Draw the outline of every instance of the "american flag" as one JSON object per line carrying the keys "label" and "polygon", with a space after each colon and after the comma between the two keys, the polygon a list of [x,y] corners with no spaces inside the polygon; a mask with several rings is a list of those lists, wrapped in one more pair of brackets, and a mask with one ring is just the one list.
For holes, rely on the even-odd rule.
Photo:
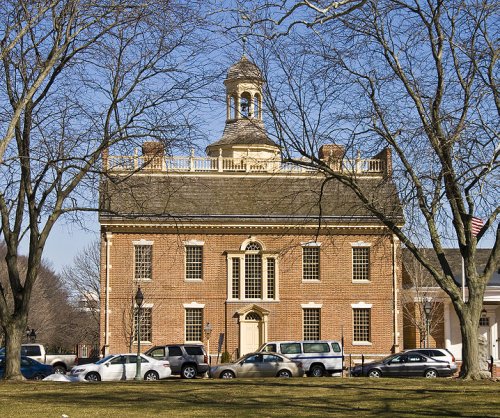
{"label": "american flag", "polygon": [[484,221],[481,219],[476,217],[472,217],[471,220],[471,231],[474,236],[477,236],[484,225]]}

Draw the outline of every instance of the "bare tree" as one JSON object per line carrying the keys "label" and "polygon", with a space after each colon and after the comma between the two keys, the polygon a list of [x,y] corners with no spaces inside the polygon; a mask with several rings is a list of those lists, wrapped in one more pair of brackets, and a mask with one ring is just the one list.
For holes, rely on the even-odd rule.
{"label": "bare tree", "polygon": [[[181,131],[186,142],[187,133],[197,133],[190,115],[195,98],[210,79],[200,74],[205,67],[199,66],[195,58],[208,43],[205,35],[202,41],[198,29],[203,27],[202,6],[188,5],[181,1],[155,2],[90,2],[78,0],[57,0],[38,2],[20,0],[2,2],[0,18],[0,54],[3,64],[1,72],[0,155],[1,164],[0,198],[1,234],[6,243],[6,257],[9,285],[0,287],[0,321],[6,337],[6,379],[21,379],[18,354],[27,319],[34,284],[39,276],[44,246],[55,223],[62,217],[80,211],[96,210],[97,203],[95,197],[102,153],[104,165],[108,163],[106,150],[111,147],[131,149],[140,137],[141,142],[149,138],[162,141],[170,148],[180,145]],[[26,272],[21,272],[19,264],[19,245],[24,240],[28,243]],[[12,296],[12,306],[8,302],[8,289]]]}
{"label": "bare tree", "polygon": [[404,264],[403,268],[406,273],[400,295],[403,313],[404,323],[408,327],[410,332],[414,329],[418,330],[419,336],[419,346],[424,348],[428,346],[430,336],[441,330],[444,318],[443,306],[436,297],[440,289],[423,265],[416,260],[411,254],[404,254],[408,257],[403,256]]}
{"label": "bare tree", "polygon": [[[35,331],[36,341],[45,344],[53,350],[71,351],[78,342],[78,337],[75,329],[79,323],[79,311],[72,305],[67,291],[62,280],[43,261],[40,267],[39,278],[33,288],[29,310],[27,316],[27,332]],[[8,270],[4,260],[0,265],[0,282],[3,287],[8,286]],[[27,257],[20,256],[18,260],[20,275],[23,279],[27,271]],[[12,295],[7,295],[7,302],[11,310],[14,305]],[[7,249],[3,244],[0,248],[0,254],[4,257]],[[30,342],[29,336],[23,332],[23,342]],[[4,345],[4,335],[2,331],[1,345]]]}
{"label": "bare tree", "polygon": [[[499,207],[498,171],[500,98],[498,88],[498,2],[429,1],[425,2],[384,0],[367,2],[343,16],[323,22],[314,21],[313,30],[301,29],[287,31],[287,36],[277,36],[272,22],[280,19],[258,18],[248,27],[258,35],[253,51],[266,70],[269,87],[269,108],[275,123],[276,135],[288,161],[318,168],[326,174],[327,181],[334,180],[349,186],[364,204],[413,254],[448,295],[459,318],[463,345],[461,376],[465,378],[480,378],[478,347],[478,326],[485,288],[499,262],[500,254],[498,219]],[[371,158],[385,146],[392,151],[394,170],[392,175],[406,212],[406,226],[398,225],[385,213],[382,199],[376,199],[364,189],[353,165],[340,168],[318,158],[318,148],[327,141],[344,145],[345,155],[355,161],[360,152]],[[443,248],[457,243],[464,261],[468,298],[464,299],[460,288],[453,279],[459,273],[453,271]],[[479,269],[476,259],[477,244],[488,234],[494,244],[484,268]],[[420,249],[430,245],[440,263],[436,267]],[[485,224],[476,232],[472,226],[477,217]],[[295,14],[288,17],[302,22],[302,16]]]}
{"label": "bare tree", "polygon": [[62,274],[62,278],[70,295],[74,306],[79,312],[79,327],[81,339],[79,342],[98,346],[99,340],[100,309],[100,245],[99,241],[92,242],[76,255],[71,265],[64,268]]}

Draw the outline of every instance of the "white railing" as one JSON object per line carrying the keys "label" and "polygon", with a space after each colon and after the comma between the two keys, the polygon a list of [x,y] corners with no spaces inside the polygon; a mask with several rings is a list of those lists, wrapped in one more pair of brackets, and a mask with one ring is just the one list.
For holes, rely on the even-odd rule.
{"label": "white railing", "polygon": [[[237,172],[270,173],[284,172],[289,173],[309,173],[317,171],[317,169],[293,163],[284,163],[277,159],[260,160],[249,157],[234,158],[216,157],[196,157],[192,156],[184,157],[157,157],[134,155],[136,156],[108,156],[107,169],[111,171],[153,170],[167,172]],[[330,160],[329,165],[334,171],[358,174],[383,174],[385,169],[384,161],[379,159],[356,159]]]}

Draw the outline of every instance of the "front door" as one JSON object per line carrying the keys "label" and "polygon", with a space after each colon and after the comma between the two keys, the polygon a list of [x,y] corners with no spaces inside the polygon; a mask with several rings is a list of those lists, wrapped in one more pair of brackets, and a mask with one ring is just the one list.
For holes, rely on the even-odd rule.
{"label": "front door", "polygon": [[255,351],[259,348],[262,343],[262,321],[260,315],[254,312],[249,312],[240,323],[240,333],[241,337],[240,344],[240,355],[244,355]]}

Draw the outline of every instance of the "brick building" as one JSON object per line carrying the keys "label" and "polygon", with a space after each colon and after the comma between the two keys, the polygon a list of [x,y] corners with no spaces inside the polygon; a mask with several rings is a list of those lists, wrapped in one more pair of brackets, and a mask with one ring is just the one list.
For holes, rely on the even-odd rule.
{"label": "brick building", "polygon": [[[141,325],[141,347],[176,342],[202,342],[210,345],[211,354],[227,351],[234,357],[257,349],[260,344],[269,340],[344,339],[346,354],[385,354],[399,350],[402,343],[402,318],[398,291],[401,281],[400,242],[364,207],[352,191],[338,181],[327,180],[320,172],[281,163],[279,147],[267,136],[262,117],[262,77],[259,68],[244,57],[229,69],[225,83],[227,94],[227,121],[222,138],[207,147],[207,157],[166,157],[161,143],[144,143],[142,154],[129,157],[103,156],[108,173],[102,184],[100,225],[102,233],[101,292],[101,346],[104,353],[136,350],[136,314],[133,297],[139,285],[145,296]],[[335,169],[349,171],[362,180],[362,186],[398,224],[402,223],[402,211],[391,176],[391,154],[385,149],[373,158],[348,160],[341,146],[323,145],[318,155]],[[211,323],[211,334],[205,333],[206,323]]]}

